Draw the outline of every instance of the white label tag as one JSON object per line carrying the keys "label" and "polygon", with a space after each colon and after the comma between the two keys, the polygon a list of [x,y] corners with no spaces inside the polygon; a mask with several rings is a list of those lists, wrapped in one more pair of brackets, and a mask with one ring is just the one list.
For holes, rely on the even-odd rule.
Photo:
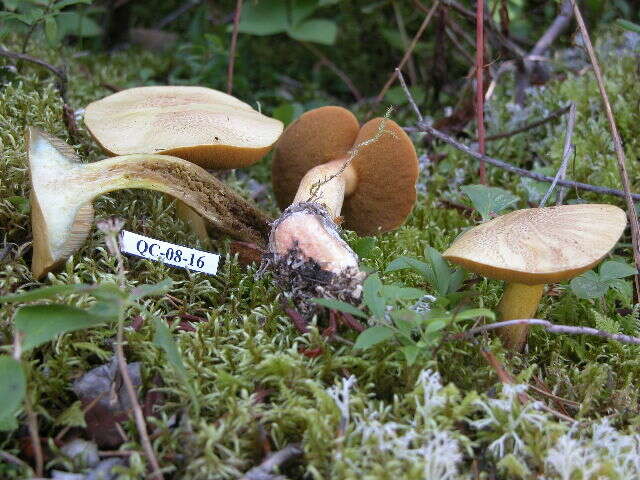
{"label": "white label tag", "polygon": [[173,244],[137,234],[122,229],[120,236],[120,248],[122,252],[140,257],[157,261],[170,265],[180,267],[213,275],[217,273],[220,255]]}

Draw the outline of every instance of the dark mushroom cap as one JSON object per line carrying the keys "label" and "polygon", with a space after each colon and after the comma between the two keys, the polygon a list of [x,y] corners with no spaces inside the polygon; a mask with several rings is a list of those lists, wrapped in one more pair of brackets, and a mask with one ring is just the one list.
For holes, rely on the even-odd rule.
{"label": "dark mushroom cap", "polygon": [[552,207],[517,210],[477,226],[465,232],[443,253],[443,257],[471,271],[490,278],[533,285],[566,281],[592,268],[613,248],[626,227],[626,213],[616,206],[603,204],[579,204]]}
{"label": "dark mushroom cap", "polygon": [[410,212],[416,200],[415,184],[418,176],[418,163],[413,143],[403,130],[392,120],[376,118],[368,122],[361,128],[353,114],[344,108],[329,106],[307,112],[286,128],[275,148],[272,171],[273,186],[278,204],[283,209],[290,205],[305,174],[315,166],[335,160],[348,157],[350,149],[374,137],[378,133],[380,122],[385,121],[385,133],[368,145],[360,147],[352,162],[357,174],[357,184],[354,192],[345,198],[342,210],[346,227],[362,235],[381,233],[396,228],[402,224]]}

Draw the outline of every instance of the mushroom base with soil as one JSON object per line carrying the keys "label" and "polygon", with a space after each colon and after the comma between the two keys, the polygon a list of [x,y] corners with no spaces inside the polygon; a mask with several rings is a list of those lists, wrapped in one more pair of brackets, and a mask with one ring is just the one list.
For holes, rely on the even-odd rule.
{"label": "mushroom base with soil", "polygon": [[357,302],[361,298],[362,283],[366,275],[358,269],[358,257],[339,234],[339,228],[333,221],[327,209],[319,204],[311,202],[301,202],[288,207],[274,223],[270,235],[266,263],[274,273],[278,284],[287,291],[294,302],[303,313],[312,313],[314,308],[308,301],[312,298],[321,297],[336,298],[351,303]]}

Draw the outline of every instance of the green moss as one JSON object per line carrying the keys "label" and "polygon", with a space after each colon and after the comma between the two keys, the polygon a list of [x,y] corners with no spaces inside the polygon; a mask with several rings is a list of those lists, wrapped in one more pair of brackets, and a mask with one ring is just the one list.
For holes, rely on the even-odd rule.
{"label": "green moss", "polygon": [[[608,415],[622,434],[640,423],[636,385],[640,373],[639,348],[588,337],[557,336],[534,328],[526,355],[507,355],[494,337],[442,343],[434,357],[408,367],[393,345],[383,345],[363,352],[352,350],[353,332],[341,332],[348,342],[327,343],[320,334],[325,320],[316,318],[309,334],[299,335],[281,308],[280,294],[268,277],[256,277],[255,267],[246,269],[228,254],[218,277],[209,277],[127,257],[128,284],[153,283],[170,276],[176,283],[172,295],[182,303],[152,298],[145,303],[150,314],[173,320],[182,312],[206,318],[192,333],[173,330],[203,409],[199,421],[184,415],[190,392],[172,373],[159,351],[150,344],[153,334],[150,322],[127,334],[127,359],[142,362],[145,387],[159,389],[164,397],[153,425],[155,450],[176,479],[233,479],[262,460],[260,431],[265,431],[274,449],[302,440],[306,456],[285,469],[292,478],[424,478],[428,458],[410,462],[396,451],[381,450],[381,444],[363,431],[388,428],[388,441],[399,442],[414,431],[416,441],[435,448],[434,437],[444,432],[460,454],[457,478],[469,478],[476,467],[486,479],[498,470],[500,478],[532,478],[545,470],[547,478],[557,478],[546,457],[570,427],[550,414],[526,409],[504,393],[502,410],[493,404],[499,381],[478,347],[488,348],[524,383],[540,377],[554,394],[580,405],[558,404],[532,391],[532,396],[589,424]],[[36,286],[28,271],[30,231],[25,147],[22,133],[25,125],[35,125],[66,139],[58,95],[47,73],[27,64],[0,88],[0,224],[4,243],[12,244],[11,253],[0,260],[0,294]],[[441,196],[464,202],[452,178],[456,170],[465,183],[475,182],[475,163],[450,148],[438,148],[447,158],[430,167],[431,175],[420,177],[427,187],[405,227],[379,237],[364,263],[380,272],[398,255],[420,256],[427,244],[441,251],[473,220],[439,202]],[[70,388],[73,379],[109,358],[116,328],[108,327],[72,333],[36,350],[29,367],[33,401],[40,415],[41,436],[52,438],[63,428],[56,421],[77,399]],[[619,181],[608,130],[591,74],[569,74],[567,78],[531,92],[529,118],[537,118],[571,100],[577,104],[576,160],[568,174],[569,178],[619,188]],[[70,101],[76,109],[109,93],[103,83],[132,86],[162,75],[170,66],[157,56],[134,52],[79,57],[65,48],[70,70]],[[166,197],[146,191],[122,191],[101,198],[95,205],[97,219],[118,214],[130,230],[175,243],[198,246],[198,241],[175,216],[174,206]],[[602,50],[608,87],[625,145],[632,182],[639,187],[637,106],[640,101],[634,56],[616,54],[619,38]],[[621,314],[619,300],[613,294],[598,302],[577,299],[566,286],[557,289],[558,297],[545,296],[539,315],[559,323],[614,328],[629,334],[638,334],[637,313]],[[565,121],[557,120],[538,129],[489,144],[489,154],[528,168],[559,166]],[[59,273],[51,274],[41,283],[115,282],[115,260],[104,250],[100,235],[94,231],[84,246]],[[513,108],[508,106],[512,85],[506,78],[488,107],[489,134],[515,128]],[[341,411],[326,390],[352,374],[357,378],[349,404],[351,420],[340,437]],[[477,293],[470,301],[489,308],[495,307],[503,290],[501,283],[473,278],[464,288]],[[442,402],[427,415],[421,372],[430,368],[442,376]],[[520,194],[525,207],[528,194],[519,178],[490,168],[491,182]],[[132,441],[122,448],[136,451],[120,478],[145,478],[142,448]],[[384,281],[395,281],[432,291],[420,276],[408,271],[383,274]],[[85,160],[95,161],[102,155],[83,129],[77,147]],[[0,307],[0,338],[9,343],[14,306]],[[0,435],[0,449],[19,455],[21,430]],[[268,183],[269,161],[246,170],[249,176]],[[0,465],[1,478],[21,478],[25,473],[18,466]],[[492,445],[505,435],[509,457],[501,460]],[[619,199],[583,193],[578,198],[622,204]],[[412,123],[411,111],[399,110],[396,121]],[[302,349],[323,348],[315,359],[301,354]],[[129,439],[137,439],[133,422],[124,425]],[[67,298],[70,304],[86,306],[87,297]],[[271,195],[262,206],[273,213],[277,212]],[[213,248],[226,254],[228,247],[222,239]],[[611,465],[602,467],[602,474],[615,479]],[[59,52],[41,51],[42,58],[51,60]],[[152,387],[155,376],[162,378],[162,387]],[[487,424],[490,410],[497,416],[496,422]],[[616,251],[629,259],[627,248]],[[230,180],[240,189],[244,181]],[[511,423],[525,415],[516,428]],[[581,442],[595,441],[586,434]]]}

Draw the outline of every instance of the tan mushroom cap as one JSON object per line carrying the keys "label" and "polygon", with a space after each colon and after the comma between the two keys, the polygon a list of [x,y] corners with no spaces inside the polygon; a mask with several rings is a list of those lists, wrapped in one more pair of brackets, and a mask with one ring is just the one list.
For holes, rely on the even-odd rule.
{"label": "tan mushroom cap", "polygon": [[251,165],[267,154],[282,132],[284,126],[280,121],[264,116],[233,96],[209,88],[190,86],[150,86],[127,89],[91,103],[86,107],[84,121],[91,134],[107,153],[114,155],[122,155],[138,153],[163,154],[177,156],[206,168],[236,168]]}
{"label": "tan mushroom cap", "polygon": [[[355,191],[345,198],[342,211],[345,218],[345,226],[361,235],[380,233],[394,229],[402,224],[410,212],[416,200],[415,184],[418,176],[418,162],[414,146],[407,134],[392,120],[386,120],[385,129],[394,135],[385,133],[374,142],[361,148],[351,162],[357,173],[357,185]],[[372,138],[376,135],[382,118],[374,118],[360,128],[357,120],[352,113],[341,107],[329,106],[316,109],[304,114],[287,128],[276,145],[272,170],[273,187],[279,206],[284,209],[292,202],[303,176],[315,166],[345,157],[353,146]]]}
{"label": "tan mushroom cap", "polygon": [[470,229],[455,240],[451,247],[442,254],[445,258],[471,271],[490,278],[532,285],[559,282],[570,279],[592,268],[613,248],[626,227],[626,213],[616,206],[603,204],[579,204],[552,207],[517,210]]}

